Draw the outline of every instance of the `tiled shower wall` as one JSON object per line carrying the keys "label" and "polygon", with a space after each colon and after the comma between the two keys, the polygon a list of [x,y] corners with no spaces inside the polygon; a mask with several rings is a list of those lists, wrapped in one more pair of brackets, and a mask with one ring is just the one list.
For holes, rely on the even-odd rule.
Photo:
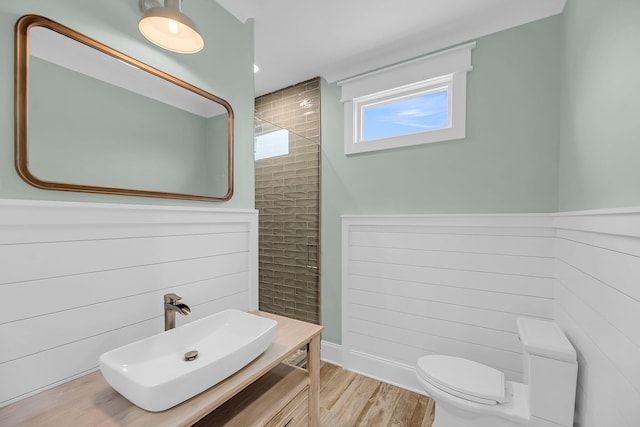
{"label": "tiled shower wall", "polygon": [[320,322],[319,291],[319,170],[320,120],[320,81],[316,78],[256,99],[255,108],[257,132],[272,128],[269,124],[289,130],[289,155],[255,161],[256,207],[259,211],[259,306],[261,310],[316,323]]}

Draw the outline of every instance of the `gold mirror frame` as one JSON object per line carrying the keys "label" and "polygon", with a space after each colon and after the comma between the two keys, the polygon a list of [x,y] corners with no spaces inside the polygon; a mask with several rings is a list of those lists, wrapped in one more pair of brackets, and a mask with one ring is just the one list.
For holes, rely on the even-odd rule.
{"label": "gold mirror frame", "polygon": [[[17,21],[15,30],[15,167],[20,177],[29,184],[40,189],[121,195],[208,201],[227,201],[233,196],[233,145],[234,115],[231,106],[227,101],[175,77],[128,56],[102,43],[47,18],[36,15],[25,15]],[[27,126],[28,118],[29,35],[29,30],[36,26],[44,27],[79,42],[126,63],[217,103],[223,106],[227,111],[227,174],[228,180],[227,193],[221,197],[215,196],[103,186],[41,180],[29,170]]]}

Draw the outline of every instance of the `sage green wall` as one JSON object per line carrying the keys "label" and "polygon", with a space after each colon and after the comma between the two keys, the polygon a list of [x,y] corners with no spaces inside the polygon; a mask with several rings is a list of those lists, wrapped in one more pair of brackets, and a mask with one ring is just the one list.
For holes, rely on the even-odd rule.
{"label": "sage green wall", "polygon": [[561,49],[561,17],[553,17],[478,39],[472,54],[473,71],[468,74],[467,121],[466,139],[348,156],[343,153],[343,111],[337,84],[322,83],[322,256],[322,321],[325,328],[322,339],[341,344],[341,214],[484,213],[553,212],[557,210],[560,69]]}
{"label": "sage green wall", "polygon": [[[253,133],[253,23],[242,24],[214,1],[193,1],[185,4],[184,11],[198,23],[205,42],[205,49],[197,54],[189,55],[173,53],[152,45],[138,31],[137,24],[141,15],[137,0],[111,0],[107,1],[65,0],[48,1],[32,0],[4,0],[0,5],[0,198],[83,201],[118,203],[199,205],[221,207],[254,208]],[[22,181],[15,171],[13,163],[14,154],[13,109],[14,26],[19,17],[26,14],[37,14],[47,17],[87,35],[139,60],[191,83],[226,100],[231,104],[235,114],[235,194],[229,202],[216,203],[64,192],[37,189]]]}
{"label": "sage green wall", "polygon": [[640,0],[620,0],[608,2],[600,0],[569,0],[563,13],[564,43],[561,144],[560,151],[559,206],[561,211],[632,206],[640,206],[640,108],[638,102],[640,94]]}
{"label": "sage green wall", "polygon": [[[228,187],[226,184],[228,179],[227,154],[226,145],[218,144],[207,144],[205,154],[209,168],[207,172],[207,182],[211,183],[210,194],[215,194],[220,195],[225,193]],[[208,135],[227,135],[228,119],[226,113],[221,115],[207,119],[206,124],[206,131]],[[256,172],[254,167],[251,172]],[[251,145],[253,148],[253,140]],[[251,159],[253,162],[253,154]]]}
{"label": "sage green wall", "polygon": [[[213,194],[207,175],[210,165],[206,164],[205,149],[213,140],[207,137],[207,119],[191,113],[40,59],[31,57],[29,67],[29,168],[38,177],[46,180],[162,191],[201,194]],[[226,131],[218,141],[226,146]]]}

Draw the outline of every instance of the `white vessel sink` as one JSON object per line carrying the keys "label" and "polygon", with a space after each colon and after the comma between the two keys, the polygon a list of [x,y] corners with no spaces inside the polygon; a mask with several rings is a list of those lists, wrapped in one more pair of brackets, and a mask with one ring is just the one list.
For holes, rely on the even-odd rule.
{"label": "white vessel sink", "polygon": [[[107,382],[117,391],[140,408],[154,412],[166,410],[190,398],[223,380],[249,363],[267,349],[273,340],[277,326],[276,321],[237,310],[230,309],[104,353],[99,358],[100,369]],[[191,351],[198,351],[198,357],[191,361],[185,361],[185,354]]]}

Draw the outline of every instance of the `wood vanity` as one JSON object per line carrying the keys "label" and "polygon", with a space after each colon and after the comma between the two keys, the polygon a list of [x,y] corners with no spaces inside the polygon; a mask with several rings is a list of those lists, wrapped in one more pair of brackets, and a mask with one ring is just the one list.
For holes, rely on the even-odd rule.
{"label": "wood vanity", "polygon": [[[320,334],[323,327],[263,312],[253,314],[277,320],[278,328],[272,344],[262,355],[233,375],[202,393],[164,412],[148,412],[135,406],[109,386],[98,371],[30,397],[0,409],[0,425],[4,427],[15,426],[80,426],[171,426],[219,427],[224,426],[248,427],[252,426],[287,427],[306,426],[319,427],[320,353]],[[301,347],[307,350],[307,370],[280,363]]]}

